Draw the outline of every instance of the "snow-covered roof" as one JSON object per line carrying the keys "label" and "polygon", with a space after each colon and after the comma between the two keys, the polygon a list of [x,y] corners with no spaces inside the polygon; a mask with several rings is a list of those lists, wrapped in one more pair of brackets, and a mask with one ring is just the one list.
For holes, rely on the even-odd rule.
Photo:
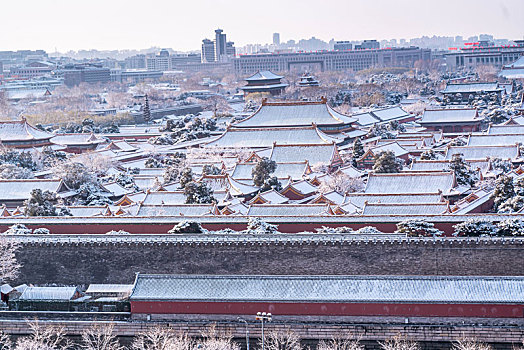
{"label": "snow-covered roof", "polygon": [[268,191],[262,192],[256,195],[250,202],[250,203],[255,202],[259,200],[261,200],[265,203],[272,204],[282,204],[288,202],[289,200],[288,198],[282,195],[278,192],[272,189]]}
{"label": "snow-covered roof", "polygon": [[249,276],[191,275],[152,275],[138,274],[129,300],[134,301],[241,301],[290,302],[387,302],[462,303],[524,303],[524,277],[498,277],[418,276],[267,276],[253,275]]}
{"label": "snow-covered roof", "polygon": [[357,123],[362,126],[369,126],[381,122],[379,119],[374,116],[369,112],[364,112],[366,113],[353,114],[352,117],[357,119]]}
{"label": "snow-covered roof", "polygon": [[407,173],[385,174],[370,173],[365,191],[365,193],[372,193],[376,194],[391,193],[405,194],[414,193],[418,194],[431,193],[439,193],[448,194],[455,186],[455,179],[452,172],[444,172],[438,173],[435,172],[431,173]]}
{"label": "snow-covered roof", "polygon": [[356,119],[337,112],[333,109],[324,100],[319,102],[264,102],[261,106],[254,114],[245,119],[238,122],[232,125],[239,128],[248,127],[279,127],[302,126],[309,126],[312,124],[322,126],[345,125],[353,123]]}
{"label": "snow-covered roof", "polygon": [[287,145],[277,144],[273,146],[271,154],[269,158],[278,163],[283,163],[309,161],[307,162],[313,166],[319,164],[330,164],[332,163],[337,152],[336,144],[315,144],[293,145]]}
{"label": "snow-covered roof", "polygon": [[130,293],[133,287],[133,285],[125,284],[90,284],[85,293],[88,294],[92,294],[113,293]]}
{"label": "snow-covered roof", "polygon": [[337,170],[337,173],[342,173],[350,177],[361,177],[363,174],[363,172],[357,169],[351,165],[347,165],[349,166],[341,167]]}
{"label": "snow-covered roof", "polygon": [[288,185],[300,193],[304,195],[312,194],[313,193],[317,192],[318,188],[306,180],[300,180],[300,181],[288,183],[290,184]]}
{"label": "snow-covered roof", "polygon": [[28,124],[26,120],[23,119],[18,121],[0,121],[0,142],[26,141],[33,140],[48,140],[54,136],[53,134],[40,130]]}
{"label": "snow-covered roof", "polygon": [[72,300],[72,299],[77,291],[77,287],[27,287],[18,299],[23,300]]}
{"label": "snow-covered roof", "polygon": [[180,204],[178,205],[141,205],[138,211],[137,216],[143,216],[147,217],[156,216],[195,216],[210,215],[214,208],[214,204]]}
{"label": "snow-covered roof", "polygon": [[437,215],[446,213],[448,207],[448,203],[416,203],[418,204],[410,203],[401,204],[395,203],[396,204],[382,203],[369,203],[364,205],[362,215]]}
{"label": "snow-covered roof", "polygon": [[249,216],[300,216],[323,215],[327,215],[328,207],[326,204],[299,204],[301,205],[293,204],[262,204],[258,205],[251,205],[247,214]]}
{"label": "snow-covered roof", "polygon": [[259,71],[251,76],[245,79],[247,81],[270,80],[279,79],[281,79],[284,77],[275,74],[270,71],[264,70],[266,71]]}
{"label": "snow-covered roof", "polygon": [[51,139],[53,143],[66,146],[81,145],[90,145],[104,143],[105,141],[104,139],[96,137],[94,134],[80,133],[76,133],[74,134],[58,134]]}
{"label": "snow-covered roof", "polygon": [[509,124],[505,125],[491,125],[488,127],[487,134],[492,135],[516,135],[514,134],[524,135],[524,125],[520,125]]}
{"label": "snow-covered roof", "polygon": [[218,138],[204,145],[207,148],[212,147],[235,148],[258,148],[271,147],[274,143],[283,144],[301,144],[322,143],[329,144],[334,142],[339,143],[343,140],[326,134],[314,126],[299,127],[265,128],[229,128]]}
{"label": "snow-covered roof", "polygon": [[439,193],[426,193],[418,194],[414,193],[408,194],[391,194],[355,193],[350,193],[346,195],[346,201],[348,201],[359,208],[363,208],[366,202],[370,204],[378,203],[389,204],[409,204],[432,203],[437,203],[442,201],[442,195]]}
{"label": "snow-covered roof", "polygon": [[499,75],[508,79],[524,79],[524,56],[520,56],[516,61],[506,65],[503,68],[500,72]]}
{"label": "snow-covered roof", "polygon": [[437,123],[458,123],[479,122],[482,120],[477,117],[477,113],[476,109],[466,109],[428,109],[424,111],[422,118],[418,123],[422,125],[426,124]]}
{"label": "snow-covered roof", "polygon": [[372,110],[371,112],[373,116],[377,118],[381,121],[389,121],[401,119],[405,118],[410,116],[410,114],[402,109],[401,107],[395,106],[396,107],[391,107],[380,109]]}
{"label": "snow-covered roof", "polygon": [[30,198],[31,191],[35,189],[40,189],[43,191],[48,191],[66,196],[71,195],[69,189],[60,179],[15,179],[0,179],[0,201],[5,200],[24,200]]}
{"label": "snow-covered roof", "polygon": [[[148,192],[142,202],[143,205],[177,205],[186,203],[186,197],[183,191],[160,191],[156,192]],[[219,202],[223,201],[227,195],[227,191],[213,191],[213,197]]]}
{"label": "snow-covered roof", "polygon": [[514,145],[517,143],[524,144],[524,134],[514,134],[510,135],[506,134],[494,134],[490,135],[470,135],[467,142],[466,146],[491,146]]}
{"label": "snow-covered roof", "polygon": [[[302,178],[307,172],[309,168],[308,163],[305,161],[301,162],[283,163],[277,163],[276,171],[270,175],[275,176],[280,179],[284,179],[290,177],[294,180],[302,179]],[[232,178],[241,180],[242,179],[252,179],[252,175],[251,171],[256,164],[254,163],[237,163],[231,175]]]}
{"label": "snow-covered roof", "polygon": [[446,160],[450,160],[454,154],[461,154],[465,160],[486,159],[487,157],[494,158],[499,158],[505,160],[509,159],[514,161],[519,155],[519,149],[518,145],[506,145],[504,146],[452,146],[447,149],[445,157]]}
{"label": "snow-covered roof", "polygon": [[497,82],[487,83],[478,83],[464,83],[454,84],[456,83],[447,84],[446,88],[442,92],[443,94],[462,93],[472,93],[487,92],[491,92],[501,90]]}
{"label": "snow-covered roof", "polygon": [[451,208],[451,212],[455,215],[461,215],[471,213],[477,208],[492,199],[493,190],[487,190],[482,188],[473,192],[467,196],[456,202],[454,206]]}
{"label": "snow-covered roof", "polygon": [[371,148],[372,152],[376,154],[383,152],[390,151],[394,153],[396,157],[399,157],[405,155],[409,153],[406,149],[399,145],[396,141],[392,140],[391,142],[383,144],[380,144],[379,146]]}

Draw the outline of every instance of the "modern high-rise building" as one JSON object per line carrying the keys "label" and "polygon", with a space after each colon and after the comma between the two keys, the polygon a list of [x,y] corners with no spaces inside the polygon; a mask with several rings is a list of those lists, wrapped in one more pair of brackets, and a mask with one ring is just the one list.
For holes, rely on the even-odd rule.
{"label": "modern high-rise building", "polygon": [[216,29],[215,32],[215,61],[223,61],[225,60],[226,52],[227,41],[226,40],[226,34],[224,34],[222,29]]}
{"label": "modern high-rise building", "polygon": [[215,40],[203,39],[202,44],[201,57],[202,63],[223,62],[229,62],[231,58],[235,56],[236,50],[234,46],[234,42],[228,42],[226,39],[226,34],[224,34],[222,29],[215,29]]}
{"label": "modern high-rise building", "polygon": [[279,44],[280,46],[280,34],[278,33],[273,33],[273,44],[278,46]]}
{"label": "modern high-rise building", "polygon": [[214,42],[208,39],[204,39],[202,40],[202,44],[201,57],[202,63],[206,63],[215,62],[215,49]]}

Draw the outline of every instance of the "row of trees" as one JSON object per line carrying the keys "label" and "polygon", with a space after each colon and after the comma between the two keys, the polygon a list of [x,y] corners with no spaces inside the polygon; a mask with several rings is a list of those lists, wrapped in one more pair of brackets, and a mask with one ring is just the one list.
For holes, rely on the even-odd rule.
{"label": "row of trees", "polygon": [[[116,334],[113,323],[100,323],[86,329],[82,333],[79,341],[75,343],[67,337],[64,327],[44,325],[36,320],[28,323],[32,334],[17,339],[15,343],[7,334],[0,332],[0,350],[67,350],[71,349],[96,350],[193,350],[201,349],[214,350],[240,350],[240,345],[234,341],[231,334],[223,334],[218,332],[213,324],[198,338],[190,337],[187,333],[174,331],[171,327],[159,326],[152,327],[138,334],[128,348],[121,345]],[[297,334],[289,329],[271,330],[266,333],[264,348],[268,350],[295,350],[312,349],[303,345]],[[316,350],[364,350],[365,348],[356,335],[343,333],[327,341],[321,341],[316,345]],[[399,334],[389,339],[378,343],[381,350],[417,350],[421,349],[419,344]],[[476,340],[464,338],[453,342],[452,350],[492,350],[491,346]]]}

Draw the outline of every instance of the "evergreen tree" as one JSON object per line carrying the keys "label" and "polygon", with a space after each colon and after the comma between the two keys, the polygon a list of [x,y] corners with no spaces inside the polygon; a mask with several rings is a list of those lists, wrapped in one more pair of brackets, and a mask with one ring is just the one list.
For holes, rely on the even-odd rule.
{"label": "evergreen tree", "polygon": [[352,162],[355,167],[356,164],[356,160],[361,158],[365,153],[362,143],[360,139],[361,138],[356,138],[353,144],[353,151],[352,158]]}
{"label": "evergreen tree", "polygon": [[185,185],[184,189],[184,193],[186,197],[186,204],[208,204],[213,202],[217,200],[213,196],[213,190],[209,188],[204,182],[198,183],[191,181]]}
{"label": "evergreen tree", "polygon": [[148,98],[147,93],[145,96],[145,100],[143,108],[143,117],[144,121],[148,124],[151,120],[151,115]]}
{"label": "evergreen tree", "polygon": [[261,188],[260,187],[260,192],[264,192],[270,190],[280,191],[282,188],[282,186],[277,177],[273,176],[265,180]]}
{"label": "evergreen tree", "polygon": [[475,182],[475,176],[474,172],[470,170],[468,166],[464,160],[461,154],[453,154],[452,159],[450,163],[450,168],[455,174],[456,179],[458,184],[461,185],[472,186]]}
{"label": "evergreen tree", "polygon": [[186,185],[192,181],[193,181],[193,174],[191,168],[185,168],[180,172],[179,183],[181,188],[185,188]]}
{"label": "evergreen tree", "polygon": [[401,171],[403,166],[403,162],[399,159],[396,158],[395,154],[391,151],[385,151],[378,153],[375,157],[374,161],[373,170],[377,173],[397,173]]}
{"label": "evergreen tree", "polygon": [[263,186],[266,180],[270,179],[270,174],[274,172],[277,166],[276,162],[271,160],[265,157],[258,161],[252,170],[252,176],[254,184],[259,187]]}
{"label": "evergreen tree", "polygon": [[31,196],[28,200],[24,201],[24,215],[29,216],[57,216],[58,214],[55,205],[58,201],[57,195],[48,191],[43,191],[40,189],[35,189],[31,191]]}
{"label": "evergreen tree", "polygon": [[510,176],[502,175],[497,178],[495,188],[492,197],[494,201],[494,209],[497,211],[502,204],[516,195],[513,180]]}

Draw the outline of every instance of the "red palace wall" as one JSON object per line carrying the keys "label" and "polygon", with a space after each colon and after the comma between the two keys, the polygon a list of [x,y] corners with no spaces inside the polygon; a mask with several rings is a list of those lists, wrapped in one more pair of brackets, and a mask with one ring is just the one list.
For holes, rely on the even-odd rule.
{"label": "red palace wall", "polygon": [[305,316],[386,316],[417,317],[476,317],[499,318],[524,318],[524,305],[508,304],[451,304],[407,303],[281,303],[259,302],[219,302],[131,301],[131,314],[208,314],[239,315],[254,314],[261,310],[280,315]]}

